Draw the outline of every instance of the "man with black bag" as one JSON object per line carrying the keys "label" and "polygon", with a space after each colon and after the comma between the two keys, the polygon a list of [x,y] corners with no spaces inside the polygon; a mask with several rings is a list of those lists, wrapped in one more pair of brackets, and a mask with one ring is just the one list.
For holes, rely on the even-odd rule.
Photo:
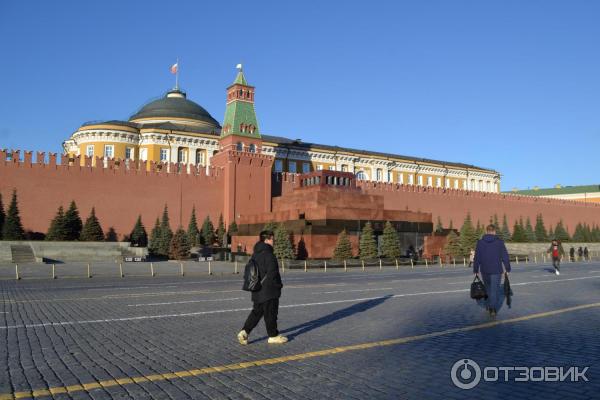
{"label": "man with black bag", "polygon": [[[253,304],[253,308],[246,320],[243,329],[238,333],[237,337],[239,342],[244,345],[248,344],[248,336],[262,318],[264,318],[268,336],[268,343],[273,344],[281,344],[288,341],[287,337],[280,335],[277,329],[277,321],[279,302],[283,285],[279,271],[278,263],[273,251],[274,235],[272,231],[261,231],[259,241],[255,244],[253,254],[251,259],[246,267],[247,270],[254,268],[258,269],[258,282],[253,281],[251,271],[246,271],[245,276],[244,289],[252,292],[251,297]],[[252,283],[247,281],[252,279]]]}
{"label": "man with black bag", "polygon": [[487,309],[491,317],[495,317],[499,306],[498,301],[502,274],[505,270],[506,278],[511,269],[508,253],[504,241],[496,235],[496,228],[493,224],[486,227],[486,234],[477,242],[473,267],[473,271],[476,276],[480,271],[487,293]]}

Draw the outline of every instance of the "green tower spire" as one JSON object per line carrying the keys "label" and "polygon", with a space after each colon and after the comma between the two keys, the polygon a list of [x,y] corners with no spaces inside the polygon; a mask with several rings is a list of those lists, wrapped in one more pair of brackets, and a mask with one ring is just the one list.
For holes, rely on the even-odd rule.
{"label": "green tower spire", "polygon": [[260,138],[259,129],[254,106],[254,97],[255,87],[248,85],[244,75],[241,64],[238,64],[238,73],[233,84],[227,88],[227,102],[225,116],[221,133],[221,137],[232,135],[236,135],[256,138]]}

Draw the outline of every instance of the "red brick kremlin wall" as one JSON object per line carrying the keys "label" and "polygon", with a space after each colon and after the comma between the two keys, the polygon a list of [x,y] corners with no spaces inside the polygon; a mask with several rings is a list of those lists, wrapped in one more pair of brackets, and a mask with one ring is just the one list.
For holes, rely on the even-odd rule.
{"label": "red brick kremlin wall", "polygon": [[[178,164],[167,165],[148,162],[132,163],[128,169],[122,162],[108,161],[107,168],[91,166],[91,159],[86,157],[85,166],[81,166],[78,158],[69,162],[68,157],[50,154],[47,161],[44,153],[37,153],[34,161],[31,152],[23,153],[23,162],[15,162],[20,159],[18,152],[13,153],[12,160],[8,161],[6,152],[0,150],[0,191],[4,205],[8,207],[13,188],[17,189],[18,200],[21,218],[25,229],[37,232],[47,232],[50,222],[61,204],[66,210],[73,199],[77,204],[82,220],[86,219],[93,206],[105,232],[113,226],[120,238],[132,230],[138,215],[142,215],[143,222],[149,235],[157,217],[161,217],[163,208],[167,204],[172,228],[177,229],[181,215],[184,229],[186,230],[194,204],[199,227],[207,214],[216,225],[223,206],[221,178],[214,169],[196,171],[195,167],[177,174]],[[96,165],[102,165],[103,161],[99,158]]]}

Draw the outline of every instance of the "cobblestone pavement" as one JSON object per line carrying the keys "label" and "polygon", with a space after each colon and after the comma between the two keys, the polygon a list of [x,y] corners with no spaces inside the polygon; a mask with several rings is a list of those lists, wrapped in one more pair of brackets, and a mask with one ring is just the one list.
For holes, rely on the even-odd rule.
{"label": "cobblestone pavement", "polygon": [[[515,265],[511,278],[514,294],[512,309],[503,306],[494,322],[467,294],[472,275],[467,268],[400,268],[318,272],[286,271],[278,327],[292,340],[284,345],[268,345],[263,322],[251,333],[249,346],[238,345],[236,338],[250,307],[248,293],[240,291],[241,276],[230,273],[173,275],[119,277],[99,274],[92,279],[50,279],[46,279],[0,280],[0,399],[24,398],[91,399],[388,399],[538,398],[600,398],[600,263],[566,264],[560,276],[553,275],[550,265]],[[586,382],[515,382],[511,373],[509,382],[489,380],[490,367],[589,367],[585,374]],[[462,390],[453,384],[450,372],[455,362],[468,358],[478,363],[485,376],[473,390]]]}

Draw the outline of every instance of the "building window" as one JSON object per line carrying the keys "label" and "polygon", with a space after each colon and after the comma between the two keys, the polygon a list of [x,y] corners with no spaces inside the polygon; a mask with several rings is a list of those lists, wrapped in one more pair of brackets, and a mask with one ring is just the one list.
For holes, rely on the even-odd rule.
{"label": "building window", "polygon": [[467,182],[468,181],[464,180],[462,182],[463,189],[465,190],[469,189],[467,187]]}
{"label": "building window", "polygon": [[418,185],[421,186],[423,185],[423,176],[419,175],[417,178]]}
{"label": "building window", "polygon": [[204,165],[204,152],[201,150],[196,150],[196,164],[200,165]]}
{"label": "building window", "polygon": [[104,157],[109,158],[113,158],[114,156],[114,145],[105,145],[104,148]]}
{"label": "building window", "polygon": [[187,156],[186,158],[187,152],[185,148],[181,148],[179,149],[178,150],[178,160],[177,158],[178,163],[185,163],[187,158]]}
{"label": "building window", "polygon": [[170,150],[162,148],[164,149],[160,149],[160,160],[161,162],[165,162],[168,161],[168,155],[169,151]]}
{"label": "building window", "polygon": [[413,185],[414,183],[414,175],[410,174],[408,176],[408,184]]}
{"label": "building window", "polygon": [[404,174],[402,173],[398,173],[398,182],[401,184],[405,183],[404,182]]}
{"label": "building window", "polygon": [[377,169],[376,172],[376,180],[378,181],[382,181],[383,179],[383,173],[381,169]]}
{"label": "building window", "polygon": [[140,159],[143,161],[147,161],[147,150],[148,149],[144,148],[140,150]]}
{"label": "building window", "polygon": [[243,144],[242,142],[238,142],[236,145],[236,149],[238,152],[242,152],[243,150]]}
{"label": "building window", "polygon": [[323,165],[319,164],[318,163],[317,168],[318,171],[323,170]]}
{"label": "building window", "polygon": [[494,183],[494,192],[498,193],[496,192],[500,191],[498,189],[498,183]]}
{"label": "building window", "polygon": [[297,171],[297,166],[295,161],[288,161],[288,172],[292,173],[296,173]]}
{"label": "building window", "polygon": [[335,171],[335,165],[331,165],[327,167],[329,168],[328,169],[332,171]]}
{"label": "building window", "polygon": [[348,166],[344,164],[341,167],[341,171],[343,172],[347,172],[348,170]]}
{"label": "building window", "polygon": [[440,187],[442,186],[441,179],[440,177],[436,177],[436,187]]}
{"label": "building window", "polygon": [[86,150],[86,155],[89,157],[93,157],[94,155],[94,145],[87,145]]}
{"label": "building window", "polygon": [[134,159],[133,158],[133,148],[129,147],[126,147],[125,152],[125,159],[130,160]]}
{"label": "building window", "polygon": [[367,179],[366,175],[364,171],[360,171],[356,173],[356,178],[359,180],[365,180]]}
{"label": "building window", "polygon": [[309,173],[310,171],[310,164],[308,162],[304,162],[302,165],[302,172],[305,173]]}
{"label": "building window", "polygon": [[256,145],[254,144],[250,144],[249,147],[249,152],[254,153],[256,152]]}
{"label": "building window", "polygon": [[459,180],[457,179],[455,179],[454,183],[454,187],[455,189],[459,189]]}
{"label": "building window", "polygon": [[448,188],[450,187],[450,180],[451,179],[447,178],[445,180],[445,187]]}
{"label": "building window", "polygon": [[282,160],[275,160],[274,167],[275,172],[280,173],[283,171],[283,164]]}
{"label": "building window", "polygon": [[476,181],[473,179],[471,179],[470,184],[471,182],[470,188],[471,190],[475,190]]}

